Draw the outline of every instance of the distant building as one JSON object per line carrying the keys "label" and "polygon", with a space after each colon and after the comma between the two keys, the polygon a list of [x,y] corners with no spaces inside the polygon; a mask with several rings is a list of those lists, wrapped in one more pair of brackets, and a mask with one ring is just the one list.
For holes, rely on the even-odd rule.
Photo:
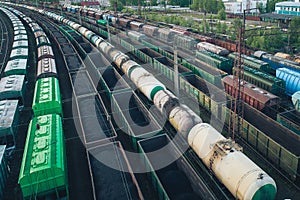
{"label": "distant building", "polygon": [[99,2],[100,6],[110,6],[110,4],[109,0],[61,0],[60,3],[61,4],[63,5],[64,4],[79,3],[84,2],[82,3],[89,2]]}
{"label": "distant building", "polygon": [[[262,6],[266,7],[267,0],[223,0],[224,6],[225,4],[225,9],[226,13],[233,13],[235,14],[240,13],[244,13],[242,12],[246,9],[254,8],[257,8],[259,3],[262,3]],[[250,12],[254,13],[255,12],[259,12],[256,10],[251,10]]]}
{"label": "distant building", "polygon": [[284,2],[276,3],[275,5],[275,12],[278,14],[291,15],[300,16],[300,5],[299,0],[294,1],[296,2],[288,1],[289,2]]}

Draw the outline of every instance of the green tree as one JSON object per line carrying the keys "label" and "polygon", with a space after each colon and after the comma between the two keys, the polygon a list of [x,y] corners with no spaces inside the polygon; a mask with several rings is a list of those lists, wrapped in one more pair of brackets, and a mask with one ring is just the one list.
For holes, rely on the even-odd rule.
{"label": "green tree", "polygon": [[293,18],[291,22],[290,23],[288,31],[290,39],[290,45],[293,46],[299,46],[300,40],[300,17],[296,17],[298,18]]}
{"label": "green tree", "polygon": [[221,27],[222,30],[222,33],[225,34],[227,33],[227,26],[226,22],[225,22],[220,25],[222,25],[222,29]]}
{"label": "green tree", "polygon": [[221,22],[218,22],[216,25],[216,32],[218,33],[222,33],[222,27]]}
{"label": "green tree", "polygon": [[262,2],[261,2],[259,3],[258,3],[257,7],[260,13],[265,13],[266,12],[266,8],[264,7]]}
{"label": "green tree", "polygon": [[218,11],[218,18],[221,20],[226,20],[226,13],[224,8],[222,8],[222,9]]}
{"label": "green tree", "polygon": [[168,4],[172,5],[187,6],[190,4],[190,0],[169,0],[168,3]]}
{"label": "green tree", "polygon": [[224,2],[223,4],[222,0],[193,0],[193,4],[191,5],[191,9],[195,10],[199,10],[200,11],[205,12],[205,11],[209,13],[217,14],[219,10],[221,10],[223,7],[225,10]]}
{"label": "green tree", "polygon": [[111,9],[113,10],[117,9],[117,11],[119,11],[123,10],[124,5],[126,5],[126,1],[124,0],[110,0]]}
{"label": "green tree", "polygon": [[242,28],[242,20],[238,18],[235,18],[231,27],[230,28],[229,33],[230,39],[235,40],[236,40],[240,29]]}
{"label": "green tree", "polygon": [[199,0],[194,0],[191,6],[191,9],[194,10],[199,10],[200,6],[199,5]]}
{"label": "green tree", "polygon": [[289,0],[267,0],[266,7],[266,12],[269,13],[274,11],[275,9],[275,4],[279,2],[287,1]]}
{"label": "green tree", "polygon": [[225,6],[222,0],[218,0],[217,5],[217,9],[219,12],[222,8],[223,9],[225,10]]}

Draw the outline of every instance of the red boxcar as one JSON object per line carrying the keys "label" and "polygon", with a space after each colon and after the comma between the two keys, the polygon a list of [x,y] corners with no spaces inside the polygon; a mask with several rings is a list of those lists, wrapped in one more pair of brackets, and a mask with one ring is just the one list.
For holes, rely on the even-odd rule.
{"label": "red boxcar", "polygon": [[[244,80],[241,84],[243,88],[242,90],[241,88],[241,99],[248,104],[255,108],[259,110],[263,110],[267,107],[276,107],[278,106],[280,102],[280,98],[278,96],[274,95],[273,94],[245,81]],[[233,77],[234,76],[230,75],[223,78],[222,81],[226,92],[232,96],[237,96],[236,91],[236,89],[234,89],[234,82]]]}

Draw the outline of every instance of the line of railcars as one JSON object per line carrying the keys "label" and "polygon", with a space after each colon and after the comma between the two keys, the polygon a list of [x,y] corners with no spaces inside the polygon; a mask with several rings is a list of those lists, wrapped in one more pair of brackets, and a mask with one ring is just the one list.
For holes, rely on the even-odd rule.
{"label": "line of railcars", "polygon": [[[226,186],[236,198],[245,199],[252,198],[258,196],[263,197],[274,198],[276,193],[276,186],[274,180],[269,176],[242,153],[232,145],[229,147],[232,142],[227,140],[209,124],[202,123],[201,118],[185,105],[180,104],[178,99],[160,82],[150,73],[135,62],[131,60],[124,54],[98,36],[98,40],[90,40],[102,52],[111,60],[130,78],[137,87],[149,100],[153,102],[163,115],[168,116],[169,121],[178,132],[188,141],[190,145],[207,166],[212,169],[221,182]],[[88,39],[90,38],[87,31],[78,24],[74,23],[71,25]],[[65,24],[72,23],[68,20],[63,20],[59,15],[47,13],[47,15],[53,19],[63,21]],[[241,162],[237,169],[232,167]],[[228,159],[232,162],[222,162]],[[218,154],[217,149],[222,149]],[[231,179],[233,173],[235,178]],[[213,158],[213,162],[208,161]],[[248,174],[245,180],[245,174]]]}
{"label": "line of railcars", "polygon": [[[59,85],[57,78],[53,76],[53,72],[56,77],[56,68],[51,43],[41,27],[21,12],[12,8],[6,7],[26,22],[35,36],[36,46],[38,49],[37,57],[38,67],[38,71],[33,100],[32,108],[34,116],[30,122],[27,134],[22,162],[18,182],[21,188],[22,194],[24,199],[48,197],[55,198],[62,198],[68,196],[68,190],[65,146],[62,122],[62,109]],[[51,58],[53,61],[49,62]]]}
{"label": "line of railcars", "polygon": [[[119,197],[117,198],[144,199],[134,175],[130,167],[122,146],[119,142],[114,142],[117,134],[111,120],[107,108],[108,105],[104,105],[101,94],[97,94],[95,84],[100,78],[102,83],[107,86],[110,85],[113,77],[102,74],[100,69],[104,69],[110,64],[95,47],[92,51],[88,47],[91,43],[77,32],[69,28],[69,26],[59,26],[59,29],[51,25],[48,21],[46,28],[62,51],[64,57],[71,55],[76,59],[72,61],[71,59],[65,60],[65,64],[68,70],[73,89],[75,102],[77,110],[75,115],[79,117],[74,119],[75,121],[78,134],[83,133],[83,139],[86,151],[92,184],[93,194],[94,198],[109,199]],[[85,60],[84,63],[71,47],[66,39],[64,44],[60,43],[63,37],[68,38],[74,47]],[[116,166],[106,166],[99,160],[109,158],[104,156],[109,155],[110,163]],[[73,67],[76,62],[83,67]],[[121,167],[123,170],[115,170],[109,167],[117,168]],[[106,87],[105,91],[110,93]],[[118,89],[114,88],[116,94]],[[60,34],[56,31],[61,30]],[[82,28],[81,31],[87,31]],[[116,194],[115,190],[119,191]],[[107,69],[104,73],[108,71]]]}
{"label": "line of railcars", "polygon": [[11,52],[7,52],[10,56],[7,62],[4,66],[2,70],[2,78],[0,79],[0,83],[1,115],[1,127],[0,125],[1,138],[9,138],[7,142],[7,149],[12,149],[15,147],[17,134],[17,129],[19,122],[20,110],[23,106],[26,86],[26,80],[28,57],[28,38],[27,33],[23,24],[16,15],[7,9],[0,7],[1,12],[5,13],[11,22],[13,27],[13,43],[17,45],[20,40],[21,42],[22,46],[15,45]]}
{"label": "line of railcars", "polygon": [[[99,20],[106,21],[101,19],[109,19],[108,22],[115,21],[117,25],[126,28],[133,30],[138,30],[144,33],[128,31],[129,37],[140,41],[147,46],[150,44],[147,41],[147,36],[152,37],[157,37],[164,41],[173,41],[180,47],[184,49],[195,49],[196,46],[201,51],[196,53],[197,58],[204,62],[209,63],[210,66],[216,67],[230,74],[233,66],[233,61],[237,55],[233,53],[229,54],[228,50],[220,46],[209,43],[205,40],[202,42],[195,42],[199,39],[194,39],[188,36],[189,31],[181,28],[178,29],[175,25],[172,29],[164,28],[160,28],[153,26],[130,20],[116,17],[107,13],[101,12]],[[243,59],[246,65],[258,70],[261,70],[267,73],[275,74],[275,72],[267,62],[263,62],[257,59],[244,55],[243,54]],[[261,80],[262,77],[257,77],[255,73],[254,75],[251,71],[251,83],[256,84],[266,90],[280,96],[282,94],[282,90],[279,92],[272,89],[272,88],[276,87],[280,87],[284,84],[279,83],[274,80],[264,83]],[[224,56],[228,56],[228,58],[221,57]],[[210,55],[205,55],[208,53]],[[222,75],[223,77],[226,75]],[[272,85],[270,88],[270,84]],[[192,47],[194,48],[187,48]]]}
{"label": "line of railcars", "polygon": [[[280,86],[284,85],[284,81],[277,79],[271,75],[270,76],[267,72],[275,73],[267,64],[249,57],[243,56],[243,59],[247,59],[249,65],[255,68],[250,71],[254,71],[250,74],[249,73],[248,81],[258,86],[263,88],[272,93],[276,94],[280,96],[282,95],[282,90],[285,90]],[[278,97],[274,96],[274,101],[271,97],[269,100],[265,101],[266,96],[271,96],[269,95],[264,95],[269,93],[265,91],[263,93],[258,91],[262,90],[257,87],[252,87],[253,91],[249,89],[250,93],[257,93],[253,97],[249,99],[251,94],[245,96],[247,102],[254,105],[259,105],[250,102],[266,102],[266,106],[263,107],[267,109],[270,102],[278,102],[279,105]],[[203,72],[203,71],[194,65],[187,62],[183,62],[184,66],[194,70],[201,75],[207,79],[205,80],[209,80],[213,83],[216,83],[210,80],[219,80],[226,75],[222,75],[219,79],[215,75],[213,79],[211,79],[210,76],[205,76],[208,74]],[[151,48],[157,50],[155,51],[160,52],[159,48],[155,46],[151,45],[144,40],[142,40],[142,43]],[[292,173],[290,169],[286,170],[293,175],[294,172],[298,171],[296,166]],[[172,54],[165,54],[169,57],[172,58]],[[231,60],[236,57],[233,53]],[[151,58],[144,58],[150,62]],[[266,72],[258,71],[262,68]],[[121,44],[124,44],[124,40],[121,40]],[[139,54],[141,54],[141,51],[135,51]],[[131,51],[135,47],[130,47]],[[267,77],[268,81],[263,81]],[[298,160],[296,156],[294,159]],[[214,107],[209,105],[208,107]],[[274,158],[269,158],[272,160]],[[164,73],[164,70],[161,72]],[[273,88],[277,88],[276,90]],[[256,106],[257,108],[260,106]],[[273,108],[275,107],[277,106],[273,106]],[[260,97],[256,96],[259,95]],[[259,101],[256,100],[259,99]],[[205,103],[202,104],[205,105]],[[267,110],[273,110],[272,109]],[[128,45],[131,46],[133,45]],[[215,60],[215,55],[214,58]],[[199,102],[200,104],[200,99]]]}
{"label": "line of railcars", "polygon": [[[269,103],[273,105],[273,108],[278,106],[272,104],[275,102],[279,104],[278,97],[270,94],[269,92],[273,93],[279,96],[281,96],[283,92],[281,91],[286,90],[284,86],[285,85],[285,81],[281,79],[281,80],[272,76],[274,73],[276,71],[266,63],[256,59],[243,55],[243,60],[246,60],[248,66],[254,68],[246,71],[247,77],[246,77],[250,83],[252,83],[259,87],[253,87],[251,90],[246,90],[253,94],[244,95],[245,99],[244,100],[252,105],[256,105],[256,108],[259,108],[259,103],[252,103],[255,102],[265,102],[266,104],[263,108],[267,108]],[[187,62],[183,59],[183,65],[202,77],[203,77],[210,82],[217,85],[221,79],[228,74],[224,74],[219,77],[211,74],[210,75],[205,71],[201,71],[198,66]],[[173,55],[161,50],[157,47],[144,40],[141,40],[142,43],[154,50],[163,54],[165,53],[166,56],[172,58]],[[145,35],[150,35],[152,34],[157,36],[159,34],[157,32],[159,28],[154,26],[144,25],[145,29],[150,33]],[[217,62],[213,64],[219,67],[222,62],[224,58],[217,60]],[[152,58],[146,58],[144,54],[140,51],[136,51],[139,55],[143,54],[142,56],[148,61]],[[229,54],[231,61],[237,57],[237,55],[233,53],[234,54]],[[292,173],[290,169],[286,170],[291,174],[292,174],[299,170],[297,166]],[[218,53],[218,48],[215,49],[212,53]],[[210,60],[216,59],[216,56],[211,56]],[[266,101],[266,97],[271,96],[275,98],[271,98]],[[124,40],[121,40],[121,45],[125,43]],[[226,67],[232,68],[232,63],[229,67],[228,64]],[[260,86],[263,90],[264,89],[268,91],[263,91],[259,88]],[[107,32],[103,35],[107,38]],[[134,49],[134,47],[130,47],[130,51]],[[293,159],[297,159],[297,155]],[[271,156],[270,158],[272,161],[273,159]],[[265,78],[268,81],[264,81]],[[253,93],[257,93],[254,96]],[[209,105],[208,107],[214,107]],[[272,75],[269,75],[270,72]],[[164,69],[162,72],[164,73]],[[218,85],[222,86],[221,84]],[[250,98],[248,97],[253,96]],[[251,73],[248,72],[251,71]],[[205,103],[202,104],[205,105]],[[267,110],[273,110],[272,109]]]}
{"label": "line of railcars", "polygon": [[23,107],[22,99],[24,99],[26,83],[25,77],[27,76],[27,72],[28,52],[19,57],[17,55],[21,55],[17,50],[21,48],[24,49],[28,49],[28,38],[26,30],[23,24],[15,14],[7,9],[0,7],[0,12],[3,12],[7,17],[13,28],[13,39],[14,37],[12,48],[13,51],[6,53],[11,56],[6,60],[4,60],[4,64],[2,70],[1,68],[2,77],[0,81],[1,86],[0,117],[1,124],[0,125],[0,132],[1,144],[6,144],[0,146],[0,164],[1,170],[0,177],[1,181],[0,188],[0,198],[3,199],[4,192],[7,186],[6,184],[9,177],[10,172],[9,167],[6,156],[15,148],[17,139],[18,126],[21,121],[20,118],[20,111]]}

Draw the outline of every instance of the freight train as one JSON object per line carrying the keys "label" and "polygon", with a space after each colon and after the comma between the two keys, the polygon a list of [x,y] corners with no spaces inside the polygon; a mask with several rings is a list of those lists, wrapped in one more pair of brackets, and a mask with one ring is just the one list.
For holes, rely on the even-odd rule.
{"label": "freight train", "polygon": [[7,151],[15,148],[17,136],[17,124],[19,123],[20,111],[24,106],[24,99],[26,87],[27,71],[29,55],[28,52],[28,38],[26,30],[22,22],[18,18],[17,16],[8,10],[3,8],[0,8],[3,13],[7,16],[12,26],[14,34],[13,40],[12,42],[13,46],[11,51],[6,53],[9,55],[8,61],[3,60],[2,77],[0,83],[0,90],[1,108],[0,112],[1,124],[1,141],[4,135],[6,139]]}
{"label": "freight train", "polygon": [[[120,51],[93,32],[80,25],[54,13],[49,12],[39,11],[52,19],[68,25],[78,31],[90,41],[122,70],[133,82],[142,93],[151,101],[153,101],[162,114],[167,116],[170,122],[173,126],[188,142],[202,160],[215,174],[219,179],[229,190],[236,198],[245,199],[259,198],[264,199],[268,198],[273,199],[276,194],[276,185],[274,180],[242,153],[238,150],[232,141],[226,139],[210,125],[203,123],[200,117],[194,113],[191,109],[184,105],[179,103],[179,100],[159,81],[150,73],[135,62],[129,59],[129,57]],[[231,176],[234,174],[234,178]]]}
{"label": "freight train", "polygon": [[[251,105],[255,105],[255,109],[263,108],[263,112],[272,117],[277,112],[282,112],[277,110],[277,108],[281,103],[276,96],[272,97],[275,94],[281,97],[285,94],[291,95],[286,92],[290,84],[295,85],[295,82],[289,78],[284,80],[274,77],[275,71],[268,63],[255,58],[243,55],[243,59],[251,69],[247,67],[245,78],[248,82],[254,84],[259,87],[252,87],[252,89],[244,91],[245,95],[242,95],[243,100]],[[178,58],[184,67],[189,69],[195,74],[200,76],[209,82],[218,86],[222,87],[221,79],[232,72],[233,60],[238,56],[234,53],[228,54],[227,58],[222,57],[216,53],[220,52],[219,47],[215,45],[213,49],[206,49],[213,52],[209,52],[204,50],[197,52],[197,63],[200,59],[200,65],[188,62],[188,61],[182,58]],[[153,40],[147,41],[145,36],[154,36],[168,40],[172,37],[190,35],[201,41],[213,42],[217,44],[220,42],[223,44],[229,41],[212,40],[208,38],[195,33],[187,34],[188,29],[181,29],[179,34],[174,35],[173,26],[169,27],[170,31],[165,25],[163,29],[152,25],[143,25],[141,28],[141,23],[138,23],[140,32],[132,33],[128,35],[134,35],[130,41],[137,40],[146,46],[154,50],[160,54],[174,60],[173,53],[158,46],[151,44]],[[152,59],[156,54],[147,49],[141,50],[136,50],[135,43],[131,44],[122,39],[115,39],[114,42],[133,52],[142,60],[153,65],[162,70],[161,72],[165,73],[164,69],[170,68],[170,62],[163,58],[158,58]],[[115,17],[106,12],[102,17],[112,22],[112,25],[122,29],[127,28],[134,28],[134,25],[129,25],[135,20],[131,18],[119,19],[126,16],[119,16]],[[105,31],[103,26],[99,26],[87,23],[83,23],[88,27],[99,32],[101,36],[108,38],[108,32]],[[230,51],[236,51],[236,45],[232,45],[230,43],[225,45]],[[187,49],[191,46],[191,42],[186,43],[181,40],[181,46]],[[172,69],[168,69],[168,77],[172,78]],[[254,52],[247,49],[244,53],[248,55]],[[91,19],[94,17],[87,17],[88,22],[95,23]],[[260,102],[259,105],[266,104],[263,106],[259,106],[250,102]],[[195,84],[192,77],[189,84]],[[182,71],[181,75],[187,75],[188,73]],[[101,20],[101,23],[106,24],[106,20]],[[158,32],[161,29],[162,35]],[[213,66],[219,69],[212,69]],[[197,100],[200,104],[201,104],[201,100]],[[273,105],[275,101],[278,105]],[[206,103],[203,104],[206,108]],[[140,33],[144,31],[145,34]],[[285,81],[287,84],[287,89],[286,86]],[[268,90],[266,91],[260,89],[262,89]],[[209,108],[214,106],[208,106]]]}
{"label": "freight train", "polygon": [[[32,106],[33,114],[34,115],[29,125],[18,182],[20,185],[22,193],[24,199],[47,197],[54,198],[63,198],[68,195],[67,182],[66,160],[65,153],[65,146],[62,122],[62,108],[59,85],[58,79],[56,78],[57,74],[54,55],[52,50],[51,43],[41,27],[21,12],[9,7],[2,9],[14,13],[25,21],[34,35],[37,49],[37,78],[35,86],[34,97]],[[10,74],[26,74],[27,66],[25,61],[19,62],[19,57],[14,55],[13,59],[15,63],[15,72],[7,71]],[[15,37],[24,33],[18,33],[15,32]],[[21,41],[28,41],[23,37]],[[21,65],[25,68],[20,69],[19,65]],[[19,44],[25,45],[25,42]],[[23,55],[22,59],[25,59]]]}
{"label": "freight train", "polygon": [[[107,12],[98,12],[92,11],[88,16],[90,22],[90,19],[98,19],[91,22],[97,24],[106,24],[105,19],[114,26],[134,30],[138,30],[141,32],[129,32],[128,35],[132,38],[141,42],[148,47],[153,49],[158,48],[149,44],[151,43],[147,40],[147,36],[150,38],[158,38],[164,41],[174,41],[175,44],[183,49],[197,49],[209,51],[211,52],[209,56],[205,56],[203,57],[203,53],[197,52],[196,56],[199,55],[198,59],[204,59],[204,62],[211,64],[217,62],[217,64],[211,65],[231,74],[232,70],[233,62],[230,63],[228,60],[224,60],[220,55],[227,56],[228,54],[228,59],[232,60],[237,56],[233,53],[229,54],[229,51],[236,51],[236,45],[226,41],[213,40],[201,37],[199,34],[192,33],[190,29],[185,29],[182,27],[171,26],[171,28],[163,28],[134,21],[130,19],[123,19],[124,16],[114,16]],[[265,57],[270,55],[263,52],[255,53],[257,59],[247,56],[255,52],[253,51],[247,50],[242,58],[247,65],[257,70],[274,75],[275,73],[275,69],[272,65],[282,65],[281,60],[277,60],[272,63],[268,62],[260,54],[266,54]],[[250,79],[252,84],[260,83],[257,86],[264,88],[268,91],[280,96],[283,94],[283,89],[275,91],[270,88],[274,88],[273,85],[279,85],[275,79],[266,83],[262,83],[261,78],[265,75],[261,74],[260,79],[254,74]],[[283,67],[296,69],[300,67],[291,62],[285,60],[285,64],[280,67]],[[77,8],[77,12],[79,12],[83,15],[83,11]],[[207,43],[209,42],[212,42],[216,44]],[[262,58],[262,61],[258,60]],[[269,86],[271,83],[272,87]],[[68,10],[66,6],[66,11]],[[266,76],[271,76],[267,74]]]}
{"label": "freight train", "polygon": [[[257,85],[246,90],[242,96],[242,99],[247,103],[262,111],[273,118],[275,113],[280,111],[276,108],[279,108],[281,103],[278,96],[282,97],[286,89],[285,84],[286,81],[272,76],[275,74],[275,70],[270,67],[268,63],[262,61],[249,56],[243,55],[243,59],[250,68],[246,66],[245,80],[248,82]],[[231,61],[237,57],[236,53],[228,54],[227,58],[218,55],[219,48],[216,47],[210,52],[203,50],[197,52],[197,62],[201,61],[200,65],[188,61],[182,58],[178,58],[182,65],[181,67],[179,64],[180,76],[185,76],[189,74],[186,70],[182,70],[182,66],[191,70],[195,74],[201,77],[207,81],[222,88],[224,84],[220,83],[223,78],[232,72],[233,61]],[[148,63],[152,63],[155,68],[172,80],[173,77],[172,64],[168,59],[158,57],[157,54],[148,49],[136,49],[135,45],[141,45],[133,41],[137,41],[154,50],[160,54],[174,60],[172,52],[167,51],[161,47],[151,44],[152,41],[144,41],[145,35],[154,35],[159,37],[158,31],[159,27],[152,26],[144,25],[142,29],[150,33],[142,35],[140,31],[135,37],[132,37],[131,44],[122,39],[113,39],[112,41],[120,45],[129,50],[142,60]],[[194,89],[198,83],[198,79],[192,76],[186,81],[180,82],[180,87],[188,92],[186,88]],[[104,31],[102,27],[94,26],[93,24],[83,23],[88,27],[95,31],[99,31],[100,35],[106,38],[108,37],[108,32]],[[197,102],[202,105],[210,111],[218,111],[215,108],[215,104],[208,105],[201,100],[200,98],[193,94]],[[126,19],[125,21],[126,27],[130,27],[131,20]],[[234,95],[233,90],[226,90],[229,94]],[[192,33],[193,37],[197,38],[199,35]],[[212,69],[213,66],[219,69]],[[118,20],[114,20],[116,25]],[[212,98],[210,102],[215,102]],[[168,39],[168,36],[163,36],[167,39]],[[170,33],[170,31],[166,31],[166,33]],[[291,107],[291,103],[287,106]],[[294,130],[294,128],[290,128],[290,130]],[[188,43],[183,43],[183,46]],[[271,94],[279,95],[275,96]]]}

